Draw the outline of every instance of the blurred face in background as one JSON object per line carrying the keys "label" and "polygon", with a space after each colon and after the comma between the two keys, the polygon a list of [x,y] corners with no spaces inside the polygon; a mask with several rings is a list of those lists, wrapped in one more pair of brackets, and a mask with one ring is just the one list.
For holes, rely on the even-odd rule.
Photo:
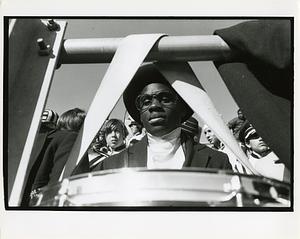
{"label": "blurred face in background", "polygon": [[219,141],[215,134],[213,133],[211,129],[207,128],[204,129],[204,134],[206,137],[209,143],[213,145],[216,145]]}
{"label": "blurred face in background", "polygon": [[135,135],[139,133],[140,133],[140,129],[139,129],[138,125],[134,124],[130,124],[129,126],[131,131],[133,135]]}
{"label": "blurred face in background", "polygon": [[114,149],[124,144],[124,140],[125,136],[123,135],[123,131],[121,127],[120,126],[116,126],[115,128],[108,131],[105,136],[106,142],[108,147],[112,147],[110,148]]}

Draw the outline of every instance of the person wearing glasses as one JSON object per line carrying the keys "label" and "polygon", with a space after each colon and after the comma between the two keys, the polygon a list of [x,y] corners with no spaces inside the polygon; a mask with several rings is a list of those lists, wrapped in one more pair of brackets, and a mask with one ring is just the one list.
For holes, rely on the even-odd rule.
{"label": "person wearing glasses", "polygon": [[239,136],[240,141],[244,143],[246,147],[246,151],[249,161],[252,165],[261,175],[272,178],[282,181],[289,181],[289,171],[285,168],[284,164],[279,162],[279,158],[277,156],[270,148],[260,135],[258,135],[256,131],[250,123],[247,120],[246,122],[240,131]]}
{"label": "person wearing glasses", "polygon": [[145,167],[149,169],[181,169],[184,167],[194,167],[232,170],[230,163],[226,154],[219,152],[199,143],[195,143],[192,138],[188,134],[181,130],[181,124],[189,118],[193,114],[192,110],[174,90],[153,63],[141,66],[126,89],[123,95],[123,99],[127,110],[132,118],[145,128],[146,134],[140,141],[121,152],[106,159],[101,162],[95,167],[93,171],[128,167]]}

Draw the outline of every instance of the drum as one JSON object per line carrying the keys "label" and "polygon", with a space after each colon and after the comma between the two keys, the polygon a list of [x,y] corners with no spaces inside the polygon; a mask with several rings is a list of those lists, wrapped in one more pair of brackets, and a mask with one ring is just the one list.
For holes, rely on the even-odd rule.
{"label": "drum", "polygon": [[122,206],[131,206],[180,207],[187,207],[191,206],[196,207],[290,207],[290,188],[289,184],[257,176],[236,174],[222,171],[192,169],[192,168],[180,170],[150,170],[138,168],[123,168],[125,169],[98,171],[97,172],[73,176],[55,185],[49,186],[42,188],[39,194],[38,199],[33,206],[49,207],[47,206],[61,207],[78,206],[82,207],[89,206],[105,207]]}

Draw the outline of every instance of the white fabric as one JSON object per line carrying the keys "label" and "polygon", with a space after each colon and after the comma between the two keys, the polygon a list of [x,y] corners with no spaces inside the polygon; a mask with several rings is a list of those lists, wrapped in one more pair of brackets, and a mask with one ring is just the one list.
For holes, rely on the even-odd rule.
{"label": "white fabric", "polygon": [[249,156],[249,160],[250,162],[257,171],[262,175],[266,177],[273,178],[282,181],[284,176],[284,164],[280,163],[274,163],[279,160],[275,153],[274,152],[270,152],[269,154],[265,156],[260,158],[256,158],[250,155]]}
{"label": "white fabric", "polygon": [[172,169],[181,169],[183,165],[185,160],[185,156],[182,147],[180,138],[181,128],[177,128],[163,137],[156,137],[148,133],[147,134],[148,139],[147,154],[147,169],[159,169],[163,168]]}
{"label": "white fabric", "polygon": [[137,135],[132,136],[129,140],[127,144],[128,145],[130,145],[131,141],[135,140],[139,141],[143,138],[145,134],[143,132]]}

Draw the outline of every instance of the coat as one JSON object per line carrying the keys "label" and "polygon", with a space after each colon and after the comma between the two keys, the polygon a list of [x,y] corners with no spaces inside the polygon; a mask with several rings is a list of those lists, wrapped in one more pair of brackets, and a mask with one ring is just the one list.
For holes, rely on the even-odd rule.
{"label": "coat", "polygon": [[70,131],[58,131],[53,134],[53,138],[46,150],[41,164],[39,168],[33,185],[32,190],[54,183],[58,182],[61,174],[66,163],[70,152],[71,152],[73,145],[77,137],[78,133]]}
{"label": "coat", "polygon": [[285,166],[290,169],[291,161],[291,143],[292,135],[291,133],[293,89],[293,69],[292,20],[279,19],[281,20],[266,20],[245,22],[228,28],[216,30],[215,34],[220,36],[230,47],[234,52],[237,57],[230,62],[214,62],[224,82],[235,100],[245,116],[253,125],[257,132],[277,155]]}
{"label": "coat", "polygon": [[[202,144],[194,144],[193,140],[182,133],[181,142],[185,156],[185,161],[183,167],[191,167],[208,168],[217,169],[232,170],[229,160],[226,154],[216,151]],[[130,167],[147,167],[147,138],[146,136],[140,141],[118,154],[108,158],[103,161],[98,165],[97,165],[93,171],[111,169],[121,168],[125,166]]]}
{"label": "coat", "polygon": [[44,155],[55,134],[56,130],[51,130],[44,128],[41,126],[39,133],[37,134],[35,142],[33,146],[30,159],[28,164],[27,171],[25,175],[25,183],[23,195],[21,205],[23,206],[27,206],[29,202],[29,198],[32,186],[36,177],[38,170],[43,160]]}

